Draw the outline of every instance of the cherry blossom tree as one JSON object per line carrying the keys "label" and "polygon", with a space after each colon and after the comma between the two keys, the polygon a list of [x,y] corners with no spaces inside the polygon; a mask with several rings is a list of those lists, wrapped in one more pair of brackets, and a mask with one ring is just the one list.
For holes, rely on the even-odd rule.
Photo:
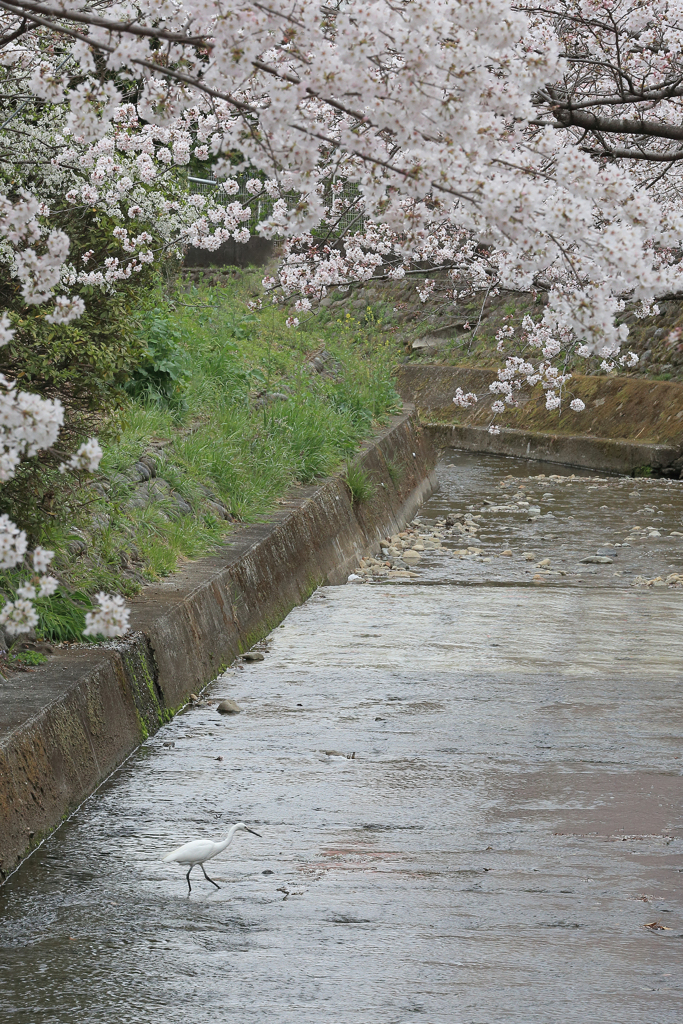
{"label": "cherry blossom tree", "polygon": [[541,273],[550,281],[549,316],[571,329],[582,342],[615,348],[621,339],[613,321],[622,294],[646,299],[678,289],[678,262],[666,256],[679,245],[680,214],[671,172],[660,179],[631,165],[676,164],[679,17],[677,3],[610,0],[511,5],[507,0],[378,0],[363,2],[267,4],[238,0],[227,14],[218,0],[128,4],[4,2],[7,46],[19,50],[28,31],[60,35],[89,77],[71,86],[56,49],[32,73],[31,86],[68,105],[73,132],[98,133],[112,115],[118,100],[116,79],[133,78],[141,88],[137,108],[149,122],[170,125],[200,98],[220,117],[206,141],[218,175],[232,173],[234,152],[301,196],[295,205],[281,200],[264,230],[304,234],[341,212],[328,182],[355,182],[358,209],[373,227],[344,251],[344,265],[324,250],[313,255],[316,284],[324,288],[321,261],[332,275],[359,265],[360,278],[378,257],[397,254],[418,260],[428,248],[437,265],[451,259],[464,230],[498,253],[496,272],[504,286],[526,287]]}
{"label": "cherry blossom tree", "polygon": [[[634,357],[619,354],[629,329],[615,320],[628,297],[646,314],[658,297],[681,293],[683,217],[680,190],[683,12],[676,0],[552,0],[546,4],[505,0],[251,0],[141,0],[137,3],[71,0],[0,0],[0,61],[4,66],[4,120],[0,125],[0,168],[25,168],[0,202],[0,243],[29,303],[52,303],[49,316],[62,323],[81,314],[83,284],[109,289],[159,255],[190,243],[214,247],[229,237],[245,241],[251,201],[211,203],[189,195],[179,172],[192,157],[209,162],[227,197],[241,192],[236,174],[251,173],[252,197],[267,196],[272,210],[258,230],[288,239],[278,275],[265,283],[275,300],[285,297],[299,313],[314,307],[332,286],[414,275],[419,299],[428,302],[437,271],[448,276],[453,304],[478,289],[546,290],[549,298],[541,320],[523,324],[523,341],[543,357],[535,364],[520,354],[509,358],[493,393],[495,415],[525,386],[543,386],[548,408],[558,408],[566,378],[561,367],[568,352],[598,353],[607,368]],[[120,253],[93,267],[87,251],[74,260],[67,235],[50,224],[50,194],[73,204],[92,204],[113,211]],[[53,436],[49,431],[33,442],[9,431],[6,449],[7,466]],[[54,424],[59,408],[39,414]]]}

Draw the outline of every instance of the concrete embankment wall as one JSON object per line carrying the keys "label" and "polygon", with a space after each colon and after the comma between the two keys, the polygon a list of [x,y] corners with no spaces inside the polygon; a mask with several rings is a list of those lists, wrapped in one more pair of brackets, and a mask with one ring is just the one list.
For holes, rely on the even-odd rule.
{"label": "concrete embankment wall", "polygon": [[[540,388],[530,396],[522,396],[519,405],[497,418],[501,433],[492,435],[487,432],[492,417],[490,406],[495,397],[487,388],[498,377],[494,370],[447,366],[404,364],[396,372],[398,390],[404,399],[415,403],[421,421],[436,446],[523,457],[609,472],[633,474],[662,474],[678,478],[683,470],[683,384],[623,377],[573,377],[561,414],[546,409]],[[453,404],[456,387],[478,394],[480,400],[472,409],[461,409]],[[582,413],[574,413],[568,408],[569,398],[581,398],[587,406]]]}
{"label": "concrete embankment wall", "polygon": [[378,550],[380,538],[400,530],[435,487],[433,447],[410,409],[365,445],[356,459],[374,484],[374,496],[357,505],[340,475],[328,479],[319,486],[294,488],[267,523],[236,531],[229,544],[216,555],[190,564],[162,584],[148,587],[132,604],[132,635],[107,647],[60,650],[34,672],[0,682],[0,878],[5,877],[29,851],[85,798],[141,743],[182,707],[191,692],[199,690],[236,657],[273,628],[320,584],[343,582],[362,554]]}

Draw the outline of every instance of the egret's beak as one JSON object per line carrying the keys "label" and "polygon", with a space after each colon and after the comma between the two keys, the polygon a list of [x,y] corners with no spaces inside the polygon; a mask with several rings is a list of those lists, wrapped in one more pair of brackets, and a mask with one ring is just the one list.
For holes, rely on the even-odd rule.
{"label": "egret's beak", "polygon": [[262,838],[262,836],[258,833],[251,829],[245,826],[246,830],[247,831],[256,836],[260,838]]}

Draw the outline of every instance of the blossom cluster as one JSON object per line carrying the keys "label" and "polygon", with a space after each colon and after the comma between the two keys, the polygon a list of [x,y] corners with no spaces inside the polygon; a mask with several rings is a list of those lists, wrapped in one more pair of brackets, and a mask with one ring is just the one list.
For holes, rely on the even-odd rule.
{"label": "blossom cluster", "polygon": [[93,612],[86,613],[86,624],[83,633],[88,636],[101,635],[107,637],[115,637],[126,633],[129,628],[129,619],[130,613],[123,599],[117,595],[112,596],[100,591],[96,596],[99,607]]}
{"label": "blossom cluster", "polygon": [[[21,584],[17,589],[14,600],[6,602],[0,611],[0,624],[8,634],[14,636],[29,632],[38,624],[39,618],[34,603],[37,599],[52,596],[58,587],[58,580],[53,576],[45,575],[54,556],[54,552],[37,546],[33,552],[33,572],[29,580]],[[23,531],[19,531],[6,515],[0,518],[0,544],[2,567],[10,568],[22,561],[27,548],[26,537]]]}
{"label": "blossom cluster", "polygon": [[[330,238],[362,228],[367,237],[346,245],[312,246],[309,260],[292,259],[282,279],[285,293],[297,278],[304,299],[342,275],[360,281],[372,268],[389,277],[404,274],[418,250],[439,260],[467,233],[495,249],[497,277],[505,287],[526,288],[541,276],[549,286],[549,310],[554,322],[594,348],[617,348],[623,339],[613,321],[620,296],[628,292],[646,303],[681,287],[683,216],[676,188],[678,152],[663,140],[639,162],[629,128],[647,107],[648,133],[661,140],[674,138],[666,126],[680,123],[681,98],[666,84],[680,74],[681,13],[674,0],[553,0],[542,7],[504,0],[414,0],[408,5],[384,0],[328,6],[312,0],[267,4],[235,0],[228,18],[220,0],[188,0],[136,5],[134,19],[116,5],[104,17],[80,13],[71,24],[68,7],[57,17],[32,21],[31,5],[18,2],[3,17],[5,65],[39,97],[65,110],[64,151],[52,159],[81,166],[90,176],[77,187],[78,201],[119,203],[118,184],[125,179],[150,191],[194,156],[213,160],[217,177],[233,175],[235,155],[274,183],[276,200],[261,230],[269,235],[306,237],[323,222]],[[207,211],[182,236],[193,244],[218,245],[224,237],[247,238],[234,214],[212,231]],[[97,50],[120,81],[137,80],[140,98],[133,114],[111,81],[101,83],[92,56]],[[150,250],[140,249],[126,263],[100,269],[105,284],[118,274],[134,273]],[[33,266],[30,255],[20,272],[48,281],[56,266]],[[655,159],[672,162],[666,175],[651,175],[653,188],[640,187]],[[65,34],[57,47],[44,46],[48,33]],[[402,259],[379,260],[385,243]],[[609,162],[594,159],[600,144]],[[592,135],[585,118],[601,125]]]}

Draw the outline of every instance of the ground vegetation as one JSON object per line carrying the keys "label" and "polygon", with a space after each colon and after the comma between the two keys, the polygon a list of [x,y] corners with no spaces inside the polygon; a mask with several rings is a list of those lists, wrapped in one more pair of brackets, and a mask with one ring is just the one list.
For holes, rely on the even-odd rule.
{"label": "ground vegetation", "polygon": [[[21,473],[15,480],[19,496],[10,509],[17,523],[26,531],[29,543],[55,551],[54,566],[61,582],[57,593],[38,600],[38,634],[51,641],[80,639],[93,596],[100,591],[130,597],[147,583],[162,579],[186,561],[212,552],[227,541],[236,524],[264,519],[291,486],[311,483],[336,470],[349,477],[346,463],[360,442],[401,406],[391,376],[395,353],[391,339],[376,322],[344,315],[294,331],[286,326],[287,313],[278,307],[248,308],[260,291],[261,273],[224,268],[208,275],[182,274],[162,285],[135,315],[138,366],[118,392],[118,402],[98,423],[103,454],[97,471],[87,474],[46,476],[37,470],[31,477],[31,493]],[[22,567],[6,571],[0,585],[5,593],[13,597],[28,574]],[[364,482],[353,478],[354,498],[362,501]],[[51,515],[34,515],[49,505]]]}

